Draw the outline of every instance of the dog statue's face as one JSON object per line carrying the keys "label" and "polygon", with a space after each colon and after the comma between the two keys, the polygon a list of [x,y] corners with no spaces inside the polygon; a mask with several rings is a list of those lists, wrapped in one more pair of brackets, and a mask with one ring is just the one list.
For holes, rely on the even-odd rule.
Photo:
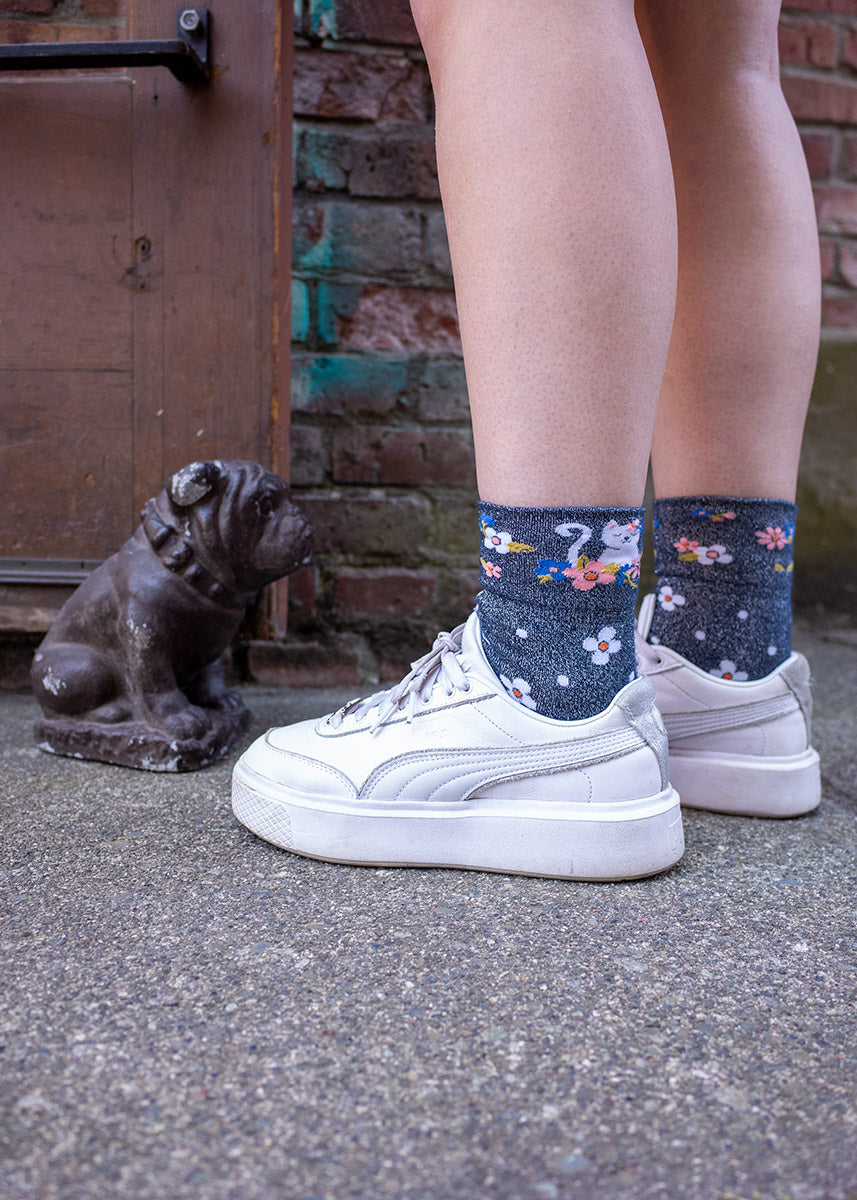
{"label": "dog statue's face", "polygon": [[281,478],[253,462],[213,460],[190,464],[174,474],[167,487],[167,495],[173,515],[183,533],[201,558],[217,565],[222,576],[239,591],[258,590],[267,583],[290,573],[309,560],[311,545],[310,526],[300,510],[291,502],[289,488]]}

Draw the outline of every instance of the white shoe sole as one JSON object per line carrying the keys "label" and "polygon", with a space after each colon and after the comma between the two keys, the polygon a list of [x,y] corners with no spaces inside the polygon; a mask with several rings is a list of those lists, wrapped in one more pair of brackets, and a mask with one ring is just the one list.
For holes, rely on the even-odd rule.
{"label": "white shoe sole", "polygon": [[808,813],[817,807],[821,798],[820,766],[818,753],[811,748],[797,755],[767,758],[701,751],[671,751],[669,758],[671,783],[679,790],[682,806],[735,815],[775,818],[788,818]]}
{"label": "white shoe sole", "polygon": [[476,800],[429,806],[407,801],[373,805],[345,799],[302,796],[255,773],[239,761],[233,775],[233,810],[238,820],[267,841],[300,855],[342,864],[383,866],[458,868],[584,881],[611,881],[649,876],[669,868],[682,857],[684,843],[678,794],[672,787],[647,799],[586,805],[555,802]]}

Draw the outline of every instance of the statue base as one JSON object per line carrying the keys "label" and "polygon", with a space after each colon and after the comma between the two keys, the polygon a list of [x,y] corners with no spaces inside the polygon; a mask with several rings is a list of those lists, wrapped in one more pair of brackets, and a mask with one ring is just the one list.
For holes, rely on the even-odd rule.
{"label": "statue base", "polygon": [[251,719],[250,711],[243,706],[227,710],[209,710],[211,726],[201,738],[179,740],[168,736],[140,722],[101,723],[68,717],[42,718],[35,724],[35,736],[40,749],[53,754],[108,763],[147,771],[180,773],[197,770],[215,763],[231,751],[249,730]]}

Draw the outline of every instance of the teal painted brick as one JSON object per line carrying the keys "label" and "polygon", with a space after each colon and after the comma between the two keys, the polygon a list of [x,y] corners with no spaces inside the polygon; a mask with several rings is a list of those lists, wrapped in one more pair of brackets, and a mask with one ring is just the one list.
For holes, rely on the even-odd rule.
{"label": "teal painted brick", "polygon": [[296,140],[295,161],[296,185],[313,192],[328,191],[346,191],[355,196],[395,198],[439,199],[434,137],[432,126],[409,126],[402,129],[392,130],[379,137],[376,131],[304,128]]}
{"label": "teal painted brick", "polygon": [[419,40],[411,13],[408,0],[310,0],[310,20],[313,34],[323,37],[354,41],[382,42],[396,44],[419,45]]}
{"label": "teal painted brick", "polygon": [[293,261],[296,268],[306,272],[349,271],[380,275],[420,269],[422,256],[422,232],[420,214],[415,209],[334,201],[295,205],[293,226]]}
{"label": "teal painted brick", "polygon": [[408,370],[406,361],[353,356],[323,355],[319,356],[295,355],[292,361],[292,406],[294,410],[355,417],[388,415],[405,406]]}
{"label": "teal painted brick", "polygon": [[292,341],[306,342],[309,332],[309,289],[305,282],[293,279],[291,289],[292,319]]}
{"label": "teal painted brick", "polygon": [[337,35],[337,5],[336,0],[310,0],[310,27],[313,35],[335,39]]}
{"label": "teal painted brick", "polygon": [[321,282],[318,286],[318,309],[316,333],[320,341],[327,344],[335,344],[339,337],[337,318],[350,318],[355,312],[363,291],[363,286],[359,284],[346,284]]}

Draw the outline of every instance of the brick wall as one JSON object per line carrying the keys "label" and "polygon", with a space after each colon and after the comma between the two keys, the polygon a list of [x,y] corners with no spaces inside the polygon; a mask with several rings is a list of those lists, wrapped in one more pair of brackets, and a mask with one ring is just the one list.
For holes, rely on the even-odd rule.
{"label": "brick wall", "polygon": [[0,0],[0,43],[75,42],[125,38],[127,0]]}
{"label": "brick wall", "polygon": [[829,330],[857,331],[857,0],[806,0],[804,4],[784,6],[780,26],[780,52],[783,89],[800,128],[815,191],[822,255],[824,325]]}
{"label": "brick wall", "polygon": [[[430,84],[406,0],[296,0],[295,122],[293,484],[317,531],[317,563],[293,582],[290,638],[333,640],[348,675],[395,675],[406,656],[422,652],[436,629],[464,619],[474,591],[475,499],[465,387],[457,340],[451,276],[434,164]],[[780,28],[784,89],[799,123],[816,190],[822,245],[825,326],[833,332],[857,334],[857,0],[812,0],[785,7]]]}
{"label": "brick wall", "polygon": [[[397,676],[408,659],[424,651],[439,626],[456,625],[472,606],[475,493],[472,446],[450,268],[435,168],[431,88],[407,0],[305,0],[295,8],[295,157],[292,484],[315,529],[318,547],[315,566],[293,579],[289,639],[333,639],[339,671],[348,677]],[[295,645],[287,651],[302,663],[305,654]]]}

